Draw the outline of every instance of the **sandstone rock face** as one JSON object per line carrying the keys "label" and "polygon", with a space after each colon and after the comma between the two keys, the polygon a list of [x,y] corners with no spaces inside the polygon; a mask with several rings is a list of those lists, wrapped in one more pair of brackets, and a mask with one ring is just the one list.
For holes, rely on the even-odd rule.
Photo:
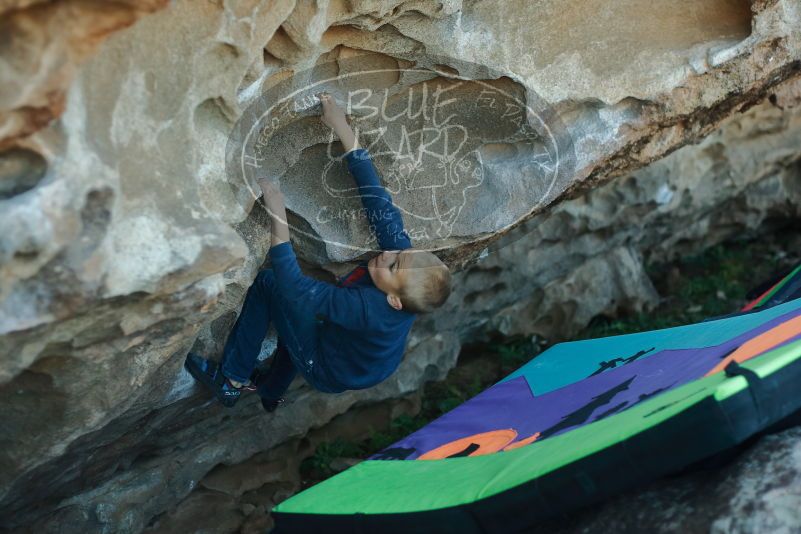
{"label": "sandstone rock face", "polygon": [[125,1],[110,3],[99,1],[50,2],[39,0],[11,0],[0,5],[0,32],[4,37],[0,50],[0,72],[4,84],[0,92],[0,149],[7,147],[45,126],[63,113],[66,92],[75,75],[78,65],[84,60],[111,34],[134,23],[142,15],[166,6],[166,0]]}
{"label": "sandstone rock face", "polygon": [[[657,297],[642,269],[643,258],[663,258],[757,228],[767,219],[799,216],[801,7],[793,0],[681,2],[660,8],[641,0],[621,2],[316,2],[268,1],[188,2],[16,2],[0,9],[0,68],[4,82],[0,97],[0,406],[4,414],[0,441],[0,525],[8,530],[134,532],[180,523],[203,507],[222,509],[218,532],[264,519],[264,508],[296,488],[279,484],[282,458],[309,453],[301,436],[361,403],[404,397],[453,366],[461,344],[494,331],[567,337],[597,314],[648,307]],[[403,98],[439,88],[454,98],[463,151],[431,150],[432,159],[416,170],[391,150],[410,132],[427,132],[426,116],[399,116],[384,136],[366,108],[352,107],[352,121],[377,155],[377,165],[410,223],[417,225],[416,244],[437,250],[458,274],[446,308],[417,321],[400,371],[376,388],[330,397],[297,384],[286,407],[268,418],[251,398],[230,412],[207,402],[180,367],[189,347],[216,357],[268,246],[269,226],[242,177],[226,172],[228,137],[281,81],[284,89],[327,89],[341,99],[367,86],[390,113],[404,110]],[[350,209],[358,200],[341,194],[342,166],[319,185],[320,169],[332,169],[328,132],[307,106],[271,133],[266,168],[282,180],[305,266],[323,276],[342,273],[370,246],[363,219],[318,217],[324,191]],[[249,465],[261,464],[254,477],[233,488],[219,481],[219,466]],[[349,75],[358,68],[361,85],[321,81]],[[549,158],[542,174],[530,174],[539,153]],[[682,145],[707,139],[641,169]],[[337,240],[364,244],[359,250],[331,245]],[[446,197],[420,196],[445,184]],[[464,195],[451,212],[454,190]]]}

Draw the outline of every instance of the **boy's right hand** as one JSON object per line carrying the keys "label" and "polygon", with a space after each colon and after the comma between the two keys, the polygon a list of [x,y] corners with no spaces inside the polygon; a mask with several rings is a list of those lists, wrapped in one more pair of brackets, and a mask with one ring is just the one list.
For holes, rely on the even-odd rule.
{"label": "boy's right hand", "polygon": [[284,197],[278,185],[273,182],[270,178],[262,177],[257,180],[263,194],[263,198],[265,203],[268,207],[272,207],[280,209],[284,207]]}
{"label": "boy's right hand", "polygon": [[283,195],[278,184],[269,178],[265,177],[259,177],[258,183],[262,190],[263,194],[263,201],[271,221],[271,248],[278,245],[289,241],[290,237]]}

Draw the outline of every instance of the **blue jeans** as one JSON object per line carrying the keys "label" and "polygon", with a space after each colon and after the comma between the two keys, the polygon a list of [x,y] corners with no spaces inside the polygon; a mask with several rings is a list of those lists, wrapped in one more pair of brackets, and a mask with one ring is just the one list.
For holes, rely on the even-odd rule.
{"label": "blue jeans", "polygon": [[279,292],[272,269],[261,270],[247,293],[242,310],[225,344],[222,370],[226,377],[241,382],[247,382],[255,368],[262,344],[271,322],[276,328],[279,346],[271,363],[267,376],[260,387],[260,395],[275,399],[281,397],[299,371],[311,386],[323,392],[336,393],[344,390],[330,383],[317,365],[320,322],[308,311],[287,300]]}

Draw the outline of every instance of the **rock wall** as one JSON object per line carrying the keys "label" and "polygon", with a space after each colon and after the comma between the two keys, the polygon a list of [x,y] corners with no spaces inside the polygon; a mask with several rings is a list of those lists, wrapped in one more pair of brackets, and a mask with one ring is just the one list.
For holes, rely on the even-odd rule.
{"label": "rock wall", "polygon": [[113,33],[131,25],[141,16],[164,7],[167,0],[119,1],[113,3],[89,0],[65,2],[51,2],[44,0],[9,0],[0,5],[0,33],[4,36],[0,61],[3,86],[0,90],[0,149],[12,147],[30,134],[44,127],[64,112],[66,93],[81,62],[91,55],[102,42]]}
{"label": "rock wall", "polygon": [[[280,459],[307,455],[312,442],[303,435],[357,406],[407,396],[453,366],[461,344],[495,332],[567,337],[597,314],[646,307],[657,297],[642,269],[643,258],[665,258],[759,228],[766,219],[799,217],[801,10],[797,2],[713,0],[655,7],[649,2],[349,2],[117,3],[101,9],[92,2],[20,2],[0,13],[11,40],[0,47],[0,72],[11,81],[0,95],[0,349],[0,402],[4,415],[0,437],[0,525],[8,530],[138,532],[193,518],[199,506],[226,510],[221,532],[242,524],[264,525],[264,507],[292,490]],[[486,178],[458,219],[423,221],[418,244],[438,250],[456,273],[453,295],[444,309],[416,321],[400,371],[376,388],[334,396],[318,394],[297,382],[286,407],[267,417],[251,398],[229,411],[208,402],[180,367],[189,347],[216,357],[266,250],[269,231],[263,211],[226,170],[226,142],[262,94],[283,81],[291,88],[315,86],[346,95],[348,86],[314,84],[332,73],[342,76],[355,66],[376,73],[369,87],[387,89],[389,110],[413,87],[454,87],[458,102],[481,102],[483,90],[501,91],[560,124],[570,150],[562,169],[532,202],[520,200],[514,177],[529,176],[520,161],[530,148],[492,121],[499,111],[484,110],[465,126]],[[320,189],[305,170],[326,166],[327,132],[309,112],[296,115],[272,136],[285,148],[276,157],[296,229],[318,239],[297,239],[306,268],[323,276],[346,271],[359,254],[330,246],[331,236],[360,238],[364,221],[344,217],[325,227],[311,215]],[[257,465],[256,474],[238,487],[214,482],[225,468],[248,470]],[[356,110],[351,119],[379,149],[391,143],[370,132],[372,119]],[[403,161],[390,157],[376,160],[383,175],[391,177]],[[419,200],[400,189],[395,199],[413,215]],[[442,173],[425,166],[419,180],[434,180]],[[662,157],[709,134],[703,142]]]}

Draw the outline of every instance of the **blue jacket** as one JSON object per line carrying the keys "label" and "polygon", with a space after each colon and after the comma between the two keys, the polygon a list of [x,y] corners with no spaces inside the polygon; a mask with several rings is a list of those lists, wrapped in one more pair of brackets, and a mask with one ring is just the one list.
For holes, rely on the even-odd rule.
{"label": "blue jacket", "polygon": [[[370,276],[367,272],[351,286],[342,287],[303,275],[299,268],[293,248],[288,241],[271,248],[269,254],[279,290],[286,298],[299,304],[322,319],[318,359],[315,363],[333,383],[345,389],[363,389],[380,383],[393,373],[402,359],[407,337],[416,315],[402,309],[397,311],[389,305],[385,293],[374,285]],[[408,233],[404,230],[402,217],[387,191],[380,183],[376,170],[366,149],[360,148],[346,154],[344,158],[356,182],[369,223],[374,226],[379,248],[383,250],[400,250],[412,247]]]}

